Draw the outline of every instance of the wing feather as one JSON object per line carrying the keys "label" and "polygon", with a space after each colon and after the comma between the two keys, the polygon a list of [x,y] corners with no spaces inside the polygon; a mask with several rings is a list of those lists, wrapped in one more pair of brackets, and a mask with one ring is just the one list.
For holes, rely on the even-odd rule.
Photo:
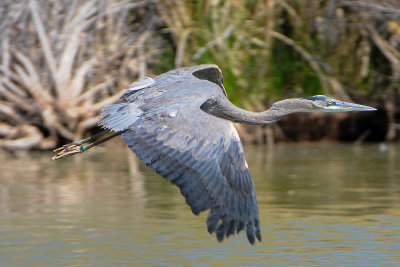
{"label": "wing feather", "polygon": [[[258,216],[258,210],[253,182],[247,168],[243,168],[244,155],[241,143],[230,138],[229,134],[220,134],[216,137],[200,131],[183,126],[189,124],[182,115],[177,119],[173,118],[167,119],[155,116],[152,120],[137,120],[122,137],[125,142],[146,164],[168,180],[178,186],[187,203],[196,215],[205,210],[211,209],[207,220],[208,231],[216,234],[217,240],[221,242],[224,238],[241,231],[245,226],[249,242],[253,244],[256,238],[261,240],[261,236],[255,233],[259,231]],[[218,118],[213,118],[214,121],[205,120],[204,123],[219,123],[223,132],[226,122]],[[162,129],[145,126],[153,123],[168,125]],[[202,116],[210,116],[203,112]]]}

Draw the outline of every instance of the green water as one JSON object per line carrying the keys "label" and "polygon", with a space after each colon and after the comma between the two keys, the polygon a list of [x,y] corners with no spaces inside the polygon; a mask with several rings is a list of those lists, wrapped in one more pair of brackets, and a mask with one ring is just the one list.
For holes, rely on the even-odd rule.
{"label": "green water", "polygon": [[165,181],[141,163],[137,163],[125,149],[110,147],[96,149],[69,159],[48,163],[49,155],[38,154],[30,158],[17,159],[4,156],[0,166],[0,266],[141,266],[145,265],[182,266],[266,266],[389,266],[400,265],[400,145],[384,147],[377,145],[354,146],[339,144],[280,144],[273,148],[245,146],[248,164],[254,179],[259,203],[263,241],[255,246],[249,245],[244,233],[220,243],[207,233],[205,224],[206,214],[194,216],[186,205],[177,188]]}

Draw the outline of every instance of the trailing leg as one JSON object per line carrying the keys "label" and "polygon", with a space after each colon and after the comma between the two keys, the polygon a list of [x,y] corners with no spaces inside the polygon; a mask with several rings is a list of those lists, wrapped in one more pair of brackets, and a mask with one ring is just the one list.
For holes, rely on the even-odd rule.
{"label": "trailing leg", "polygon": [[[98,140],[97,139],[102,136],[110,132],[109,131],[108,129],[97,134],[85,139],[65,145],[54,150],[52,151],[57,154],[51,158],[51,160],[55,160],[81,153],[88,150],[93,147],[98,145],[124,133],[125,131],[116,132],[106,136]],[[88,144],[89,145],[85,145],[83,144]]]}

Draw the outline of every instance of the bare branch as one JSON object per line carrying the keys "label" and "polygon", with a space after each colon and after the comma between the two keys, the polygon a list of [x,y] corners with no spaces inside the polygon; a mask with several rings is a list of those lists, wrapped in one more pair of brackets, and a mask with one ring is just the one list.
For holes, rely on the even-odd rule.
{"label": "bare branch", "polygon": [[47,36],[46,31],[39,15],[38,5],[37,4],[36,0],[30,0],[29,3],[29,7],[31,11],[34,23],[36,27],[37,33],[39,37],[40,41],[42,45],[45,57],[54,81],[58,92],[60,94],[62,89],[57,82],[57,66],[55,58],[54,58],[49,39]]}
{"label": "bare branch", "polygon": [[70,88],[68,96],[71,97],[76,97],[82,94],[85,88],[86,77],[88,73],[93,67],[97,62],[97,60],[93,58],[91,59],[86,61],[82,63],[80,67],[76,69],[72,80],[70,83]]}
{"label": "bare branch", "polygon": [[400,16],[400,9],[393,7],[394,8],[386,7],[382,6],[375,3],[370,3],[362,1],[339,1],[339,4],[342,6],[355,7],[353,6],[366,8],[373,9],[380,12],[387,13],[395,14]]}
{"label": "bare branch", "polygon": [[222,36],[218,37],[217,39],[212,41],[208,43],[203,47],[197,51],[193,57],[193,59],[197,60],[198,59],[210,48],[222,42],[226,39],[230,37],[234,29],[234,27],[233,25],[229,25]]}
{"label": "bare branch", "polygon": [[38,145],[43,138],[43,136],[39,130],[35,127],[30,125],[25,124],[18,127],[14,127],[18,129],[18,135],[22,135],[22,137],[17,137],[16,139],[8,140],[0,140],[0,147],[2,147],[11,150],[25,150],[30,149]]}
{"label": "bare branch", "polygon": [[15,112],[15,111],[10,105],[10,104],[0,102],[0,113],[6,116],[7,120],[15,120],[13,121],[17,124],[21,124],[26,122],[19,114]]}

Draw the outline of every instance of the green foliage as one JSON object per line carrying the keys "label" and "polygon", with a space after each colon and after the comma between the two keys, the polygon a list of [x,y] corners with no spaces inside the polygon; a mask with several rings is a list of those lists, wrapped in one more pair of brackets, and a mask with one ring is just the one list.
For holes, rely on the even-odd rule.
{"label": "green foliage", "polygon": [[268,74],[268,79],[272,82],[268,92],[270,92],[272,96],[277,96],[281,98],[285,95],[294,96],[303,94],[304,95],[311,95],[322,94],[323,92],[321,84],[312,68],[290,47],[280,42],[275,42],[274,44],[270,62],[271,66],[270,70]]}
{"label": "green foliage", "polygon": [[[382,83],[394,83],[387,78],[400,71],[394,67],[393,63],[398,61],[395,47],[386,40],[391,36],[400,34],[400,25],[390,20],[390,16],[382,11],[390,12],[392,6],[395,13],[397,3],[389,0],[385,1],[386,9],[382,9],[378,2],[371,0],[361,3],[355,2],[276,0],[234,0],[222,1],[215,0],[189,1],[168,0],[159,2],[159,10],[172,34],[177,50],[182,55],[174,61],[176,66],[209,63],[217,64],[224,73],[226,89],[231,100],[243,106],[249,98],[264,104],[282,97],[321,94],[326,94],[346,99],[355,92],[366,94],[372,94],[377,75],[382,79]],[[374,59],[373,51],[375,47],[375,53],[381,59]],[[389,21],[381,21],[382,16]]]}

